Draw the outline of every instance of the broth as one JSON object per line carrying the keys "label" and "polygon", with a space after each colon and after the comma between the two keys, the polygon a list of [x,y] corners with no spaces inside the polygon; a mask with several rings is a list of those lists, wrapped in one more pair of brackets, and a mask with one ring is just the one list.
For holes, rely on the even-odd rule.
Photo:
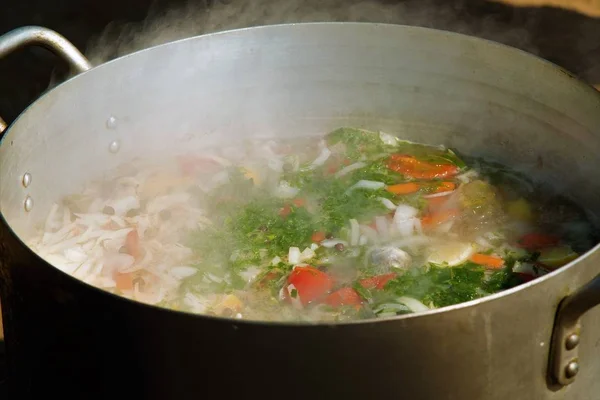
{"label": "broth", "polygon": [[149,304],[196,313],[259,320],[304,321],[337,321],[389,317],[452,305],[489,295],[537,278],[572,261],[595,244],[594,231],[583,210],[520,173],[494,163],[457,154],[450,149],[403,141],[389,134],[342,127],[324,137],[290,141],[261,140],[157,161],[137,159],[112,172],[109,178],[90,182],[81,193],[69,195],[54,205],[39,233],[29,244],[41,256],[61,270],[102,289]]}

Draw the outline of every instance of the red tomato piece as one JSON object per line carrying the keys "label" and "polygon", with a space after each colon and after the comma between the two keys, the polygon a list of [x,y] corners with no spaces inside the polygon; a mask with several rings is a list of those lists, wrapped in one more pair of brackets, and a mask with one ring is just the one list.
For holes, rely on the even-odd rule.
{"label": "red tomato piece", "polygon": [[291,207],[290,205],[286,205],[279,210],[279,215],[282,217],[287,217],[291,212]]}
{"label": "red tomato piece", "polygon": [[303,305],[306,305],[320,299],[330,292],[333,286],[333,279],[326,273],[310,266],[298,266],[292,271],[287,280],[287,284],[283,292],[287,295],[287,290],[289,285],[293,285]]}
{"label": "red tomato piece", "polygon": [[325,303],[329,305],[334,307],[338,307],[346,305],[353,305],[358,306],[362,304],[362,300],[360,296],[357,291],[352,288],[346,287],[336,291],[332,293],[325,299]]}
{"label": "red tomato piece", "polygon": [[523,248],[530,250],[537,250],[545,248],[557,246],[560,242],[560,238],[556,236],[547,234],[539,233],[530,233],[523,236],[518,240],[517,245]]}
{"label": "red tomato piece", "polygon": [[396,273],[388,273],[390,274],[385,274],[372,277],[363,279],[359,281],[360,285],[367,289],[375,289],[382,290],[388,282],[396,277]]}

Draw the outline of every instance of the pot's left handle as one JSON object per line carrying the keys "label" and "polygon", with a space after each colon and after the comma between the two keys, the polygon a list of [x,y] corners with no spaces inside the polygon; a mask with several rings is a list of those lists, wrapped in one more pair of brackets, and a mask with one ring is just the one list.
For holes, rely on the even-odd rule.
{"label": "pot's left handle", "polygon": [[[60,34],[52,30],[46,28],[35,26],[26,26],[11,31],[1,36],[0,37],[0,58],[1,58],[18,49],[32,45],[37,45],[45,47],[66,61],[74,73],[80,73],[88,70],[93,67],[86,58],[76,47]],[[0,116],[0,134],[8,127],[5,122]]]}

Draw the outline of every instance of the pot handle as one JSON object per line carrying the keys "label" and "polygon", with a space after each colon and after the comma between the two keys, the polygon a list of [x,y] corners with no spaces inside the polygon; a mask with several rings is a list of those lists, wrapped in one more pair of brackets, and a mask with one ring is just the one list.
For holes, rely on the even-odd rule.
{"label": "pot handle", "polygon": [[554,383],[561,386],[571,385],[579,371],[580,367],[578,355],[578,346],[580,341],[581,329],[580,319],[587,311],[600,304],[600,275],[598,275],[584,286],[580,288],[574,293],[563,299],[559,305],[557,310],[550,349],[549,366],[549,373],[550,377]]}
{"label": "pot handle", "polygon": [[[1,36],[0,37],[0,59],[14,51],[30,45],[37,45],[45,47],[66,61],[73,72],[78,73],[85,72],[93,67],[90,63],[76,47],[60,34],[52,30],[37,26],[28,26],[15,29]],[[0,135],[7,127],[6,122],[0,117]]]}

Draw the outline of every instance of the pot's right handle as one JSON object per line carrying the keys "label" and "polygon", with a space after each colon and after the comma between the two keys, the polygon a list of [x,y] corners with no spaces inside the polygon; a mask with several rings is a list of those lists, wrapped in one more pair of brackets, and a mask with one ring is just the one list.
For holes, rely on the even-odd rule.
{"label": "pot's right handle", "polygon": [[[45,47],[66,61],[73,72],[78,73],[85,72],[93,67],[90,63],[76,47],[60,34],[52,30],[46,28],[35,26],[25,26],[27,27],[18,28],[0,36],[0,58],[1,58],[18,49],[31,45],[37,45]],[[5,122],[0,116],[0,134],[8,127]]]}
{"label": "pot's right handle", "polygon": [[555,384],[566,386],[573,382],[580,369],[580,365],[578,353],[581,331],[580,319],[587,311],[600,304],[600,274],[584,286],[580,288],[574,293],[563,299],[558,308],[555,321],[550,350],[549,365],[549,374]]}

